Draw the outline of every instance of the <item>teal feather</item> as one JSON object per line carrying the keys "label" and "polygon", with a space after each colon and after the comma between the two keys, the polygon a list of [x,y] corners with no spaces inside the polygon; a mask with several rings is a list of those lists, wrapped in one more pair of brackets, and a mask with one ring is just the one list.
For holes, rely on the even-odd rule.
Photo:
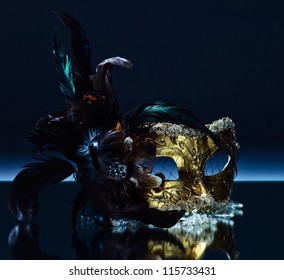
{"label": "teal feather", "polygon": [[231,156],[236,173],[237,169],[235,162],[235,157],[228,148],[218,135],[209,130],[192,112],[186,109],[178,107],[173,103],[165,101],[157,101],[155,102],[150,102],[144,103],[140,105],[136,108],[130,111],[124,115],[124,119],[126,126],[130,130],[135,131],[142,125],[149,122],[152,123],[164,122],[180,124],[186,125],[191,128],[196,129],[203,132],[211,138],[220,149],[225,151]]}
{"label": "teal feather", "polygon": [[55,31],[53,39],[53,53],[58,73],[60,81],[60,89],[62,93],[66,96],[68,102],[69,101],[74,101],[75,97],[75,87],[73,77],[73,73],[72,64],[71,60],[67,54],[66,55],[65,49],[60,38],[59,34]]}

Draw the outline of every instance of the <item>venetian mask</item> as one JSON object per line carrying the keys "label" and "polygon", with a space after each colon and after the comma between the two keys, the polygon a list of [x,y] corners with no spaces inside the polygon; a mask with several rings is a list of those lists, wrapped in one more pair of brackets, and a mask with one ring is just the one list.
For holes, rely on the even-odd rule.
{"label": "venetian mask", "polygon": [[[150,207],[165,211],[172,210],[183,210],[192,211],[192,209],[205,208],[209,209],[217,204],[221,205],[226,203],[230,197],[234,176],[233,159],[223,151],[214,143],[212,139],[200,131],[181,125],[166,123],[154,123],[149,125],[149,133],[146,139],[156,145],[156,150],[157,162],[153,172],[157,174],[163,174],[165,180],[163,184],[157,188],[153,188],[145,195]],[[234,124],[232,120],[228,118],[224,118],[214,122],[206,126],[219,137],[231,151],[231,155],[236,156],[238,146],[235,136]]]}

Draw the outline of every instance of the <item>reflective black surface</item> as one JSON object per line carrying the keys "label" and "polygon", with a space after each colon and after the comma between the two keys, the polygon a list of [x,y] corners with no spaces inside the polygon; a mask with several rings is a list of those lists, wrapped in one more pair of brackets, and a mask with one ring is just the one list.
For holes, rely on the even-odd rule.
{"label": "reflective black surface", "polygon": [[166,230],[140,227],[135,230],[118,231],[102,230],[90,224],[80,225],[76,231],[72,231],[71,222],[71,211],[72,201],[80,188],[76,183],[64,183],[44,188],[40,196],[40,211],[38,216],[32,224],[18,224],[7,209],[7,194],[11,183],[0,183],[0,213],[0,259],[151,259],[155,258],[172,259],[185,259],[194,258],[200,254],[202,259],[225,259],[229,257],[233,259],[284,259],[284,240],[283,209],[284,183],[266,182],[257,182],[253,183],[237,182],[234,187],[233,200],[244,204],[244,215],[233,218],[234,226],[218,223],[213,230],[206,228],[201,235],[193,232],[177,230]]}

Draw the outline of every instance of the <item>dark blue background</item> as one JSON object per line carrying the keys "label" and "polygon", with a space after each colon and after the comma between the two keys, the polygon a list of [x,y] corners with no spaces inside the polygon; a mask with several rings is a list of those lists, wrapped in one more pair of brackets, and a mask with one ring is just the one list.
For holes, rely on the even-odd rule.
{"label": "dark blue background", "polygon": [[11,0],[1,2],[0,32],[1,36],[0,91],[1,96],[0,109],[1,141],[0,150],[2,179],[10,172],[12,178],[18,167],[28,160],[29,154],[23,143],[25,132],[33,127],[38,118],[50,111],[62,110],[66,106],[59,91],[57,75],[53,61],[51,42],[55,25],[62,34],[68,48],[69,44],[68,33],[51,11],[60,10],[68,13],[81,22],[85,29],[91,42],[94,66],[105,58],[118,55],[130,59],[135,65],[131,71],[123,69],[114,69],[114,85],[121,101],[122,111],[126,111],[144,101],[153,100],[170,100],[193,111],[204,122],[209,123],[223,116],[230,116],[236,124],[237,136],[241,146],[240,167],[240,179],[247,179],[270,175],[270,180],[284,178],[284,144],[283,121],[284,87],[284,1],[245,0],[215,1],[210,0],[196,1],[154,1],[106,0],[30,1]]}

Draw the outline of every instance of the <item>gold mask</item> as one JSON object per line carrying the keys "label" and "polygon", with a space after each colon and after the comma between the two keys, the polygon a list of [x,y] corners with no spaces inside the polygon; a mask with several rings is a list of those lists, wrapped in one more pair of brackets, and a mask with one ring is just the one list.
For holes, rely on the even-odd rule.
{"label": "gold mask", "polygon": [[[145,197],[150,207],[165,211],[172,210],[185,210],[190,212],[194,209],[212,210],[219,206],[225,205],[230,197],[234,176],[233,160],[223,151],[218,147],[210,137],[199,131],[188,127],[184,125],[180,125],[167,123],[151,123],[146,125],[150,128],[146,139],[156,145],[156,154],[157,158],[171,158],[176,165],[178,175],[173,179],[168,180],[166,179],[162,185],[156,188],[152,188],[149,192],[145,193]],[[223,118],[206,126],[219,137],[230,150],[233,157],[235,157],[238,149],[235,136],[235,126],[232,120],[228,118]],[[168,168],[162,166],[161,174]],[[227,157],[224,163],[224,153]]]}
{"label": "gold mask", "polygon": [[179,244],[163,239],[149,239],[147,243],[148,250],[146,259],[152,259],[191,260],[203,259],[205,253],[210,250],[220,251],[226,254],[229,259],[237,259],[238,255],[238,250],[237,252],[234,236],[234,228],[218,221],[215,225],[211,224],[205,224],[202,226],[196,226],[188,228],[187,227],[177,226],[166,230],[170,236],[176,238],[179,242]]}

